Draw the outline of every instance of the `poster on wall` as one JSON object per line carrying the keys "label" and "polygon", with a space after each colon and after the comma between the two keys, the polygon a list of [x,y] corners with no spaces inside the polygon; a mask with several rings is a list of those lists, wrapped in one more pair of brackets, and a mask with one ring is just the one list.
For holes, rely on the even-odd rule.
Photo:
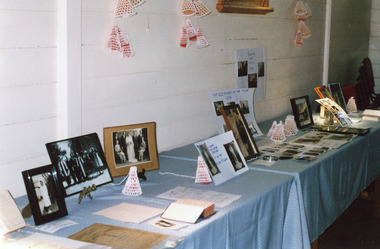
{"label": "poster on wall", "polygon": [[206,164],[210,174],[215,184],[218,185],[222,183],[247,171],[248,171],[248,167],[244,158],[244,157],[239,148],[232,132],[233,131],[231,131],[224,133],[200,142],[196,143],[195,145],[200,154],[204,160]]}
{"label": "poster on wall", "polygon": [[256,100],[263,100],[265,97],[266,68],[266,48],[253,48],[251,49],[237,49],[236,54],[236,74],[235,87],[236,89],[245,88],[256,88]]}
{"label": "poster on wall", "polygon": [[241,89],[230,90],[224,91],[212,92],[210,95],[212,106],[217,120],[218,130],[220,134],[228,131],[220,109],[221,106],[227,106],[233,104],[238,104],[240,107],[240,109],[246,120],[251,133],[254,136],[258,136],[263,135],[257,124],[254,111],[254,97],[255,88],[243,88]]}

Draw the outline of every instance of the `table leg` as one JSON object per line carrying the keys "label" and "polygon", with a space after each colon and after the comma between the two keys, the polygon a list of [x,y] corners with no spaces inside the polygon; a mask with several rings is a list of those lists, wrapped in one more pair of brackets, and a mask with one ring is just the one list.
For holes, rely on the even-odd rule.
{"label": "table leg", "polygon": [[311,245],[311,249],[318,249],[318,242],[319,238],[318,238],[312,242]]}

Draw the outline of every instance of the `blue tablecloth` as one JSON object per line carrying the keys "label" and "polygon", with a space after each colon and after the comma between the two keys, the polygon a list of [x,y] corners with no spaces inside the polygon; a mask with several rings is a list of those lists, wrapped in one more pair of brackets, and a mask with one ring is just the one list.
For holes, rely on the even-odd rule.
{"label": "blue tablecloth", "polygon": [[[308,234],[311,242],[318,238],[344,211],[358,196],[380,173],[380,160],[379,156],[380,152],[380,123],[371,121],[362,121],[353,125],[353,127],[364,128],[371,128],[370,133],[364,136],[359,136],[352,141],[338,149],[333,149],[319,156],[317,161],[310,163],[300,162],[292,160],[287,160],[279,161],[270,167],[258,165],[254,161],[248,164],[252,170],[276,173],[290,175],[296,179],[298,199],[301,203],[300,208],[301,221],[300,228],[302,231],[301,237],[305,238],[305,234]],[[179,148],[161,153],[164,156],[170,158],[181,158],[184,160],[196,160],[198,153],[194,145],[190,144]],[[274,120],[272,120],[259,124],[259,126],[265,136],[255,138],[258,145],[263,145],[271,142],[266,135]],[[302,130],[298,136],[288,137],[288,141],[306,133]],[[286,115],[275,120],[280,121],[284,122]],[[315,121],[319,122],[319,118],[315,116]],[[290,208],[288,212],[294,212]]]}
{"label": "blue tablecloth", "polygon": [[[168,234],[168,239],[159,244],[154,248],[168,248],[168,241],[180,242],[176,248],[216,249],[227,248],[310,248],[308,234],[302,234],[298,194],[294,177],[289,175],[267,172],[250,170],[239,176],[217,186],[212,183],[207,185],[196,184],[193,179],[185,176],[195,177],[197,164],[195,160],[178,159],[164,156],[159,156],[160,170],[146,173],[147,181],[141,181],[143,195],[134,197],[121,194],[124,184],[99,187],[96,191],[92,193],[93,201],[87,198],[83,199],[81,204],[77,204],[78,196],[73,196],[66,198],[66,202],[69,215],[59,220],[72,220],[79,224],[56,231],[53,235],[67,237],[95,223],[100,223],[120,226],[159,233]],[[123,222],[106,218],[92,213],[123,202],[165,209],[171,201],[166,199],[157,198],[156,196],[178,186],[241,195],[239,199],[225,207],[220,208],[216,207],[216,213],[207,219],[201,219],[195,224],[191,224],[186,228],[176,231],[170,231],[152,226],[145,222],[139,224]],[[29,226],[22,231],[35,232],[33,218],[25,219]],[[27,204],[27,196],[16,198],[17,203],[21,208]],[[174,174],[161,174],[169,172]],[[115,182],[122,180],[118,178]]]}

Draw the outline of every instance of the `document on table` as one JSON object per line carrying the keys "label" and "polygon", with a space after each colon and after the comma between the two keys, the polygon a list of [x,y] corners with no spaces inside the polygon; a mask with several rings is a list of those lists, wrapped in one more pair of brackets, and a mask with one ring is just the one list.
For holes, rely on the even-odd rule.
{"label": "document on table", "polygon": [[0,190],[0,204],[1,202],[0,209],[0,235],[4,235],[5,234],[16,230],[22,228],[26,226],[26,224],[12,196],[8,190]]}
{"label": "document on table", "polygon": [[189,188],[181,187],[177,187],[168,191],[157,196],[158,198],[162,198],[172,200],[177,200],[183,198],[201,200],[210,202],[214,203],[216,207],[224,207],[228,205],[241,197],[241,195],[231,194],[213,191],[209,191],[198,189]]}
{"label": "document on table", "polygon": [[140,223],[146,220],[156,216],[164,212],[164,209],[153,208],[141,205],[132,204],[126,203],[122,203],[102,210],[94,213],[94,214],[103,216],[109,218],[125,222],[129,222]]}

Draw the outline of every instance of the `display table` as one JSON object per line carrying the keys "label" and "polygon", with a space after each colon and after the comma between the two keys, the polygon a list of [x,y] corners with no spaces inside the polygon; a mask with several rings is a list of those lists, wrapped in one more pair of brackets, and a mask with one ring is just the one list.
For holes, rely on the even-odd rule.
{"label": "display table", "polygon": [[[69,215],[59,220],[69,220],[79,223],[57,231],[52,235],[67,237],[95,223],[99,223],[120,226],[170,235],[167,239],[158,244],[153,248],[172,248],[176,243],[178,248],[217,248],[308,248],[309,242],[308,235],[302,236],[298,197],[294,177],[290,175],[251,170],[217,187],[212,183],[207,185],[194,183],[194,178],[189,178],[195,176],[197,165],[197,161],[172,158],[159,156],[160,170],[147,172],[147,180],[141,182],[143,194],[139,196],[125,196],[121,192],[125,184],[103,186],[92,192],[93,200],[85,197],[79,205],[77,195],[66,198],[66,202]],[[208,218],[198,220],[197,224],[192,224],[178,231],[172,231],[153,226],[145,222],[139,224],[133,223],[126,223],[92,214],[92,213],[123,202],[165,209],[172,201],[160,198],[156,196],[178,186],[241,195],[239,199],[224,207],[216,207],[216,213]],[[38,231],[34,226],[33,218],[26,219],[28,226],[20,231],[10,234],[13,238],[26,233],[32,233]],[[17,205],[21,208],[27,204],[27,196],[16,198]],[[118,178],[115,182],[122,180]]]}
{"label": "display table", "polygon": [[[293,176],[296,181],[298,197],[300,201],[300,213],[302,222],[301,227],[302,232],[301,237],[305,238],[305,234],[308,234],[311,242],[315,240],[321,234],[339,217],[367,186],[379,176],[380,172],[380,140],[378,139],[380,135],[380,122],[366,121],[362,121],[355,124],[354,127],[363,128],[371,128],[370,133],[364,136],[359,136],[352,141],[338,149],[333,149],[319,156],[315,162],[310,163],[291,160],[282,160],[269,167],[256,164],[254,160],[248,164],[251,169],[258,171],[277,173]],[[169,158],[181,158],[184,160],[196,160],[198,153],[194,145],[190,144],[161,154]],[[272,142],[266,135],[272,124],[273,120],[258,124],[264,135],[260,137],[254,138],[259,146]],[[287,137],[287,142],[295,138],[304,134],[302,130],[299,134],[293,137]],[[284,121],[286,116],[277,118],[276,121]],[[320,123],[319,117],[315,117],[315,122]]]}

